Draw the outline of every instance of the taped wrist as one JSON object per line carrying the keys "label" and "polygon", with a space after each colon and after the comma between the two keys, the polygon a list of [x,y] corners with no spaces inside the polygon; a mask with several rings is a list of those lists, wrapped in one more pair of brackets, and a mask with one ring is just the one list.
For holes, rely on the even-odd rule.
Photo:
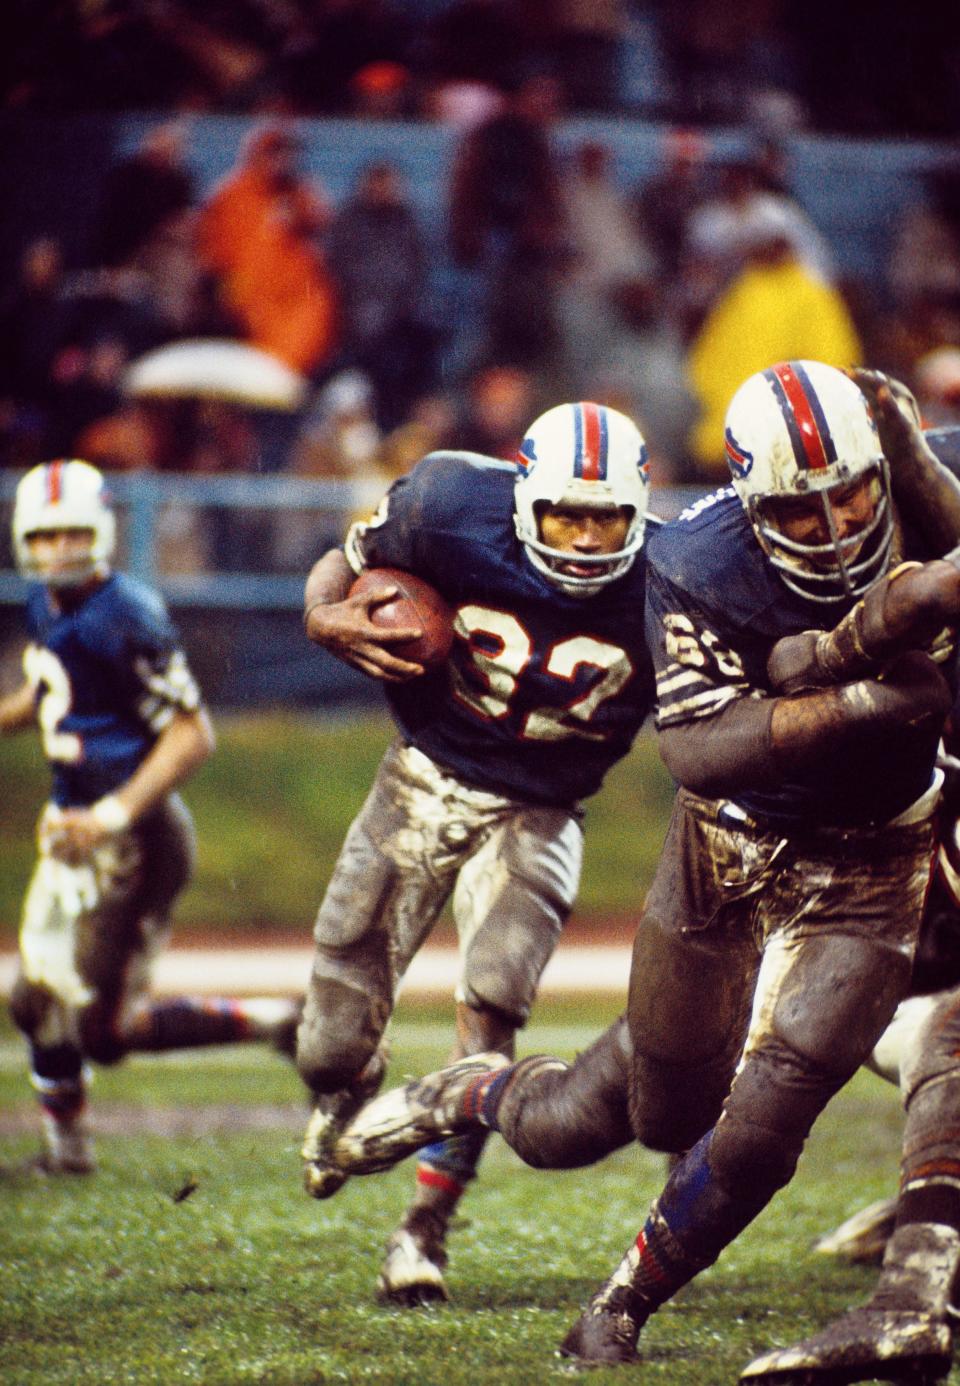
{"label": "taped wrist", "polygon": [[891,659],[916,643],[920,631],[913,630],[893,631],[887,616],[887,599],[892,585],[904,575],[921,569],[921,563],[903,563],[882,582],[873,587],[832,630],[821,634],[816,641],[815,662],[827,677],[820,681],[839,683],[877,674]]}

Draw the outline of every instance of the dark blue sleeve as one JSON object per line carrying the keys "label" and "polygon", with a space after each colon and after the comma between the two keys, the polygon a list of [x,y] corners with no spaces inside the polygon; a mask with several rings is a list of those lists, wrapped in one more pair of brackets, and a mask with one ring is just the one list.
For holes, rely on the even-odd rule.
{"label": "dark blue sleeve", "polygon": [[478,455],[436,452],[421,460],[411,472],[394,482],[371,520],[355,527],[347,543],[348,558],[352,543],[355,557],[368,567],[396,566],[430,579],[443,572],[451,550],[458,549],[484,505],[487,478],[496,474],[495,493],[499,498],[505,474],[511,486],[516,469]]}

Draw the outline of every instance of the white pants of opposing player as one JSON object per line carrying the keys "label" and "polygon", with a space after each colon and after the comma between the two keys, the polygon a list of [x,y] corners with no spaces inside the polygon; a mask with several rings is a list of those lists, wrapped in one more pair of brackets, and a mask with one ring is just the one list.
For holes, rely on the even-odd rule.
{"label": "white pants of opposing player", "polygon": [[350,828],[319,911],[314,932],[315,952],[305,1012],[298,1039],[298,1068],[314,1093],[332,1092],[348,1086],[376,1049],[390,1016],[403,975],[450,897],[462,959],[456,999],[479,1009],[493,1009],[520,1027],[527,1019],[541,975],[552,954],[576,896],[582,862],[583,832],[576,812],[526,804],[467,786],[415,749],[395,742],[385,754],[365,804]]}

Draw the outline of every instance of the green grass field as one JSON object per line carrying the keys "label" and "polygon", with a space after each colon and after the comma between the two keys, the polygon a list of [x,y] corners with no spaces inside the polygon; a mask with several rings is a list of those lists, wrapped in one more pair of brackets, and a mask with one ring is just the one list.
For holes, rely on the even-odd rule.
{"label": "green grass field", "polygon": [[[333,721],[267,713],[257,718],[218,718],[219,749],[184,790],[198,827],[198,863],[194,881],[179,901],[176,916],[179,926],[251,933],[264,928],[309,932],[325,884],[347,828],[363,800],[391,731],[387,718],[374,716]],[[583,917],[620,915],[634,906],[649,882],[663,838],[673,789],[650,736],[641,735],[630,755],[614,768],[600,793],[588,804],[586,860],[578,911]],[[35,735],[0,739],[0,837],[3,869],[0,873],[0,937],[12,942],[33,857],[33,827],[49,784]]]}
{"label": "green grass field", "polygon": [[[306,1386],[312,1383],[374,1383],[378,1386],[539,1386],[572,1376],[553,1351],[579,1307],[614,1265],[636,1232],[663,1175],[663,1158],[631,1147],[590,1170],[543,1173],[529,1170],[494,1137],[451,1243],[450,1305],[423,1311],[390,1310],[376,1304],[373,1291],[382,1246],[404,1206],[412,1176],[411,1162],[385,1175],[353,1180],[329,1203],[312,1203],[300,1189],[298,1148],[304,1117],[302,1093],[291,1067],[259,1047],[135,1059],[98,1075],[92,1092],[101,1168],[91,1179],[50,1180],[25,1171],[23,1161],[37,1147],[20,1043],[8,1028],[0,1034],[0,1183],[4,1213],[0,1225],[0,1379],[14,1386],[168,1386],[172,1384]],[[642,1335],[643,1366],[590,1372],[590,1382],[644,1380],[670,1386],[728,1386],[758,1350],[794,1340],[868,1293],[875,1274],[811,1253],[814,1236],[894,1187],[900,1122],[897,1093],[865,1072],[821,1116],[793,1182],[719,1262],[656,1315]],[[521,1048],[574,1055],[616,1014],[617,999],[542,999]],[[390,1083],[435,1065],[449,1045],[450,1007],[403,999],[394,1022]]]}

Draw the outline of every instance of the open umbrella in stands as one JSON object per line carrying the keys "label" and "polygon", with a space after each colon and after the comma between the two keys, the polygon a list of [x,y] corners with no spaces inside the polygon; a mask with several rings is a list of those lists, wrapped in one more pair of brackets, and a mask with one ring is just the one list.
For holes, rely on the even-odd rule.
{"label": "open umbrella in stands", "polygon": [[305,378],[268,353],[244,343],[226,339],[191,339],[170,344],[145,354],[130,365],[122,382],[124,393],[134,398],[207,400],[259,409],[293,412],[301,409],[310,386]]}

